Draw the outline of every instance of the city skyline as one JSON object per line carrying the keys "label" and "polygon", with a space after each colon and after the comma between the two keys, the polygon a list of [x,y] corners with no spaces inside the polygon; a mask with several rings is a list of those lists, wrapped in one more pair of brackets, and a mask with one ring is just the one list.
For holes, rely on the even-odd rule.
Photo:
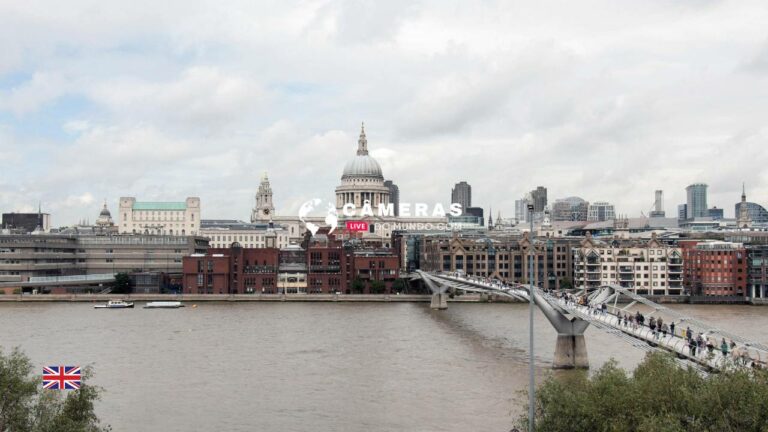
{"label": "city skyline", "polygon": [[[277,213],[294,214],[303,201],[315,197],[332,199],[345,161],[355,152],[359,122],[366,121],[371,153],[380,163],[385,176],[398,184],[402,201],[444,202],[447,188],[463,179],[473,186],[473,205],[514,216],[514,201],[540,184],[547,188],[549,201],[575,195],[590,201],[609,201],[620,214],[635,215],[651,210],[655,189],[663,189],[667,213],[685,201],[685,187],[696,182],[708,183],[708,205],[723,208],[729,218],[746,181],[748,202],[768,203],[768,180],[760,156],[768,135],[760,115],[768,108],[764,80],[768,75],[767,8],[760,2],[722,2],[672,5],[596,3],[592,9],[566,3],[557,8],[580,25],[561,22],[545,5],[462,4],[451,10],[429,2],[404,7],[397,3],[377,4],[307,3],[298,8],[276,4],[265,18],[258,7],[244,2],[228,12],[206,3],[190,9],[186,3],[104,9],[80,7],[41,20],[35,5],[7,4],[0,6],[0,26],[9,36],[0,40],[0,211],[36,211],[39,200],[57,227],[96,217],[105,198],[113,212],[121,195],[161,201],[200,196],[204,217],[248,219],[262,172],[269,171]],[[205,31],[194,24],[206,19]]]}

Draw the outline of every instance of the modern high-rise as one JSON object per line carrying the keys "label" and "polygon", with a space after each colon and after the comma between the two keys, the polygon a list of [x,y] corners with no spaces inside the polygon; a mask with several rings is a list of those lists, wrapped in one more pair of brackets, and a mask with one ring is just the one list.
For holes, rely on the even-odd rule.
{"label": "modern high-rise", "polygon": [[678,220],[681,221],[685,221],[687,218],[687,204],[679,204],[678,207]]}
{"label": "modern high-rise", "polygon": [[590,221],[604,221],[611,220],[615,219],[615,212],[614,205],[607,202],[596,202],[589,204],[587,220]]}
{"label": "modern high-rise", "polygon": [[451,203],[459,203],[462,207],[462,211],[467,208],[471,206],[471,186],[465,181],[461,181],[455,185],[451,193]]}
{"label": "modern high-rise", "polygon": [[547,204],[547,190],[544,186],[539,186],[535,189],[530,192],[532,199],[534,207],[534,212],[543,212]]}
{"label": "modern high-rise", "polygon": [[665,212],[663,206],[663,190],[656,190],[655,193],[654,208],[650,213],[650,217],[665,217]]}
{"label": "modern high-rise", "polygon": [[515,218],[519,224],[520,223],[528,221],[528,206],[531,202],[530,195],[528,195],[521,199],[515,200]]}
{"label": "modern high-rise", "polygon": [[399,217],[399,203],[400,205],[399,196],[399,187],[395,184],[394,184],[392,180],[387,180],[383,183],[385,187],[389,188],[390,194],[390,203],[394,203],[394,215]]}
{"label": "modern high-rise", "polygon": [[571,197],[556,200],[552,205],[551,214],[553,221],[586,221],[588,216],[588,211],[589,203],[582,198],[573,196]]}
{"label": "modern high-rise", "polygon": [[687,195],[687,211],[686,215],[687,219],[701,218],[709,216],[709,209],[707,203],[707,185],[703,183],[690,184],[686,189]]}

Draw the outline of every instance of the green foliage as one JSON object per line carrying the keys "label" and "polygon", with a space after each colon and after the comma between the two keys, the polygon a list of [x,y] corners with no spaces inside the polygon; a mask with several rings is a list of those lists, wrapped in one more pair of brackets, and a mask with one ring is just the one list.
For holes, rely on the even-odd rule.
{"label": "green foliage", "polygon": [[31,376],[33,366],[29,358],[15,348],[7,356],[0,349],[0,432],[94,432],[111,430],[108,426],[104,428],[99,426],[99,421],[94,412],[94,402],[99,399],[100,389],[87,384],[87,380],[91,378],[92,372],[90,368],[84,368],[81,389],[72,391],[47,390],[43,389],[40,377]]}
{"label": "green foliage", "polygon": [[395,292],[402,292],[407,291],[408,287],[408,285],[404,278],[398,278],[393,282],[392,289]]}
{"label": "green foliage", "polygon": [[372,280],[370,284],[370,292],[373,294],[380,294],[384,292],[385,290],[385,283],[379,280]]}
{"label": "green foliage", "polygon": [[22,294],[22,292],[21,288],[16,288],[13,290],[13,294]]}
{"label": "green foliage", "polygon": [[[631,375],[616,366],[615,361],[610,361],[590,377],[586,371],[574,371],[563,376],[548,378],[536,391],[536,430],[545,432],[612,431],[619,432],[694,431],[768,431],[768,372],[764,370],[727,370],[717,374],[703,375],[692,368],[681,367],[670,354],[656,352],[648,355]],[[527,429],[526,416],[520,419]]]}
{"label": "green foliage", "polygon": [[365,288],[365,283],[359,278],[357,278],[353,280],[351,287],[353,292],[358,294],[363,292]]}
{"label": "green foliage", "polygon": [[113,284],[113,292],[120,294],[126,294],[132,292],[132,282],[129,275],[126,273],[117,273],[115,276],[115,280]]}

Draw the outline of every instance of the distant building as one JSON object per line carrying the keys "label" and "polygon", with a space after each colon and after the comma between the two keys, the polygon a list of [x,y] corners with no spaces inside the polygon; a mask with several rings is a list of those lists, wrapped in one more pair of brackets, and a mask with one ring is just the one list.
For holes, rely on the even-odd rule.
{"label": "distant building", "polygon": [[528,206],[533,204],[530,194],[525,195],[527,196],[515,201],[515,218],[518,223],[527,222],[529,218],[528,212],[529,214]]}
{"label": "distant building", "polygon": [[[146,272],[161,272],[165,274],[181,274],[182,266],[182,257],[195,253],[204,253],[208,246],[208,240],[201,237],[190,236],[132,235],[24,234],[22,235],[0,235],[0,282],[24,282],[35,277],[44,277]],[[45,262],[41,262],[41,256],[45,256]]]}
{"label": "distant building", "polygon": [[388,294],[392,292],[392,284],[399,276],[399,257],[390,250],[347,247],[332,235],[319,234],[311,238],[306,248],[296,245],[291,245],[281,248],[244,248],[237,242],[227,248],[211,249],[205,254],[195,254],[184,258],[184,268],[183,287],[184,293],[197,294],[290,294],[375,293]]}
{"label": "distant building", "polygon": [[535,213],[542,213],[547,206],[547,189],[542,186],[538,186],[536,189],[531,191],[530,194],[532,198]]}
{"label": "distant building", "polygon": [[553,221],[587,221],[589,203],[579,197],[568,197],[568,198],[556,200],[552,206],[551,217]]}
{"label": "distant building", "polygon": [[469,207],[465,209],[464,214],[466,216],[472,216],[478,218],[479,225],[482,226],[484,225],[484,209],[480,207]]}
{"label": "distant building", "polygon": [[31,233],[39,229],[43,232],[50,232],[50,214],[39,212],[34,213],[2,213],[2,228],[10,231],[21,233]]}
{"label": "distant building", "polygon": [[273,223],[248,223],[236,220],[206,220],[201,220],[200,232],[200,236],[208,238],[212,248],[228,248],[234,243],[238,243],[245,248],[280,248],[288,246],[291,240],[290,234],[282,227]]}
{"label": "distant building", "polygon": [[272,191],[266,171],[262,177],[262,178],[255,196],[255,206],[252,210],[251,217],[251,222],[255,222],[260,221],[264,222],[272,220],[275,215],[275,209],[272,197],[273,196]]}
{"label": "distant building", "polygon": [[451,203],[457,203],[461,204],[463,210],[464,209],[471,207],[471,186],[465,181],[461,181],[455,185],[451,192]]}
{"label": "distant building", "polygon": [[653,218],[660,217],[662,218],[665,217],[665,213],[663,203],[663,190],[656,190],[655,193],[654,207],[649,216]]}
{"label": "distant building", "polygon": [[748,278],[747,283],[747,296],[753,299],[768,299],[768,244],[746,245],[747,255]]}
{"label": "distant building", "polygon": [[740,243],[717,241],[681,240],[679,243],[683,252],[684,274],[684,286],[695,296],[743,298],[747,295],[747,262],[745,245]]}
{"label": "distant building", "polygon": [[707,185],[703,183],[697,183],[690,185],[686,188],[687,200],[687,208],[686,218],[689,219],[708,217],[707,194]]}
{"label": "distant building", "polygon": [[104,201],[103,207],[95,223],[96,226],[105,229],[109,228],[114,227],[114,223],[109,210],[108,211],[106,200]]}
{"label": "distant building", "polygon": [[678,205],[678,220],[680,221],[684,221],[688,219],[687,214],[687,204],[682,204]]}
{"label": "distant building", "polygon": [[392,180],[386,180],[383,185],[388,188],[390,192],[390,202],[394,204],[394,215],[399,217],[399,208],[400,204],[399,195],[399,187],[395,184],[394,184]]}
{"label": "distant building", "polygon": [[737,224],[738,228],[750,228],[753,222],[761,224],[767,222],[768,222],[768,212],[762,207],[756,204],[747,202],[746,199],[745,187],[743,185],[743,189],[741,197],[741,202],[736,204],[735,208],[735,212],[737,220]]}
{"label": "distant building", "polygon": [[576,287],[592,288],[612,284],[617,284],[641,295],[682,295],[683,285],[682,279],[683,269],[681,249],[663,244],[653,235],[649,242],[640,241],[608,242],[600,241],[588,236],[581,242],[581,247],[574,249],[574,282]]}
{"label": "distant building", "polygon": [[613,204],[606,202],[595,202],[590,204],[589,205],[587,219],[589,221],[605,221],[615,219],[615,210]]}
{"label": "distant building", "polygon": [[196,197],[189,197],[183,202],[144,202],[138,201],[133,197],[120,197],[120,214],[119,233],[124,234],[179,235],[195,235],[199,233],[200,225],[200,199]]}
{"label": "distant building", "polygon": [[[744,207],[746,207],[747,213],[747,218],[753,223],[764,224],[768,223],[768,211],[762,206],[756,203],[750,202],[744,202]],[[735,206],[735,213],[738,217],[741,213],[741,209],[742,203],[736,203]]]}
{"label": "distant building", "polygon": [[723,209],[715,207],[708,209],[708,217],[709,217],[713,220],[720,220],[724,218],[724,214]]}

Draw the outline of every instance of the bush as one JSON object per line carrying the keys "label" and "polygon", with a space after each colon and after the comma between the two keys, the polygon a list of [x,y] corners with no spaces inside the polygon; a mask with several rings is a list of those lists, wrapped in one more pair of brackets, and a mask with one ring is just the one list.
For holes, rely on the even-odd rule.
{"label": "bush", "polygon": [[[537,389],[535,413],[537,431],[553,432],[604,431],[736,431],[768,431],[768,372],[764,370],[727,370],[720,373],[705,375],[690,367],[681,367],[670,354],[656,352],[648,354],[631,375],[617,367],[616,361],[610,361],[590,377],[586,371],[575,371],[560,377],[550,377]],[[528,419],[525,415],[521,420],[527,429]]]}
{"label": "bush", "polygon": [[92,376],[91,368],[84,368],[81,389],[70,391],[49,390],[43,389],[40,376],[31,376],[33,365],[29,359],[16,348],[6,356],[0,349],[0,432],[22,431],[37,432],[94,432],[112,430],[109,426],[103,428],[99,426],[99,421],[94,412],[94,402],[98,400],[101,389],[87,384],[87,380]]}

